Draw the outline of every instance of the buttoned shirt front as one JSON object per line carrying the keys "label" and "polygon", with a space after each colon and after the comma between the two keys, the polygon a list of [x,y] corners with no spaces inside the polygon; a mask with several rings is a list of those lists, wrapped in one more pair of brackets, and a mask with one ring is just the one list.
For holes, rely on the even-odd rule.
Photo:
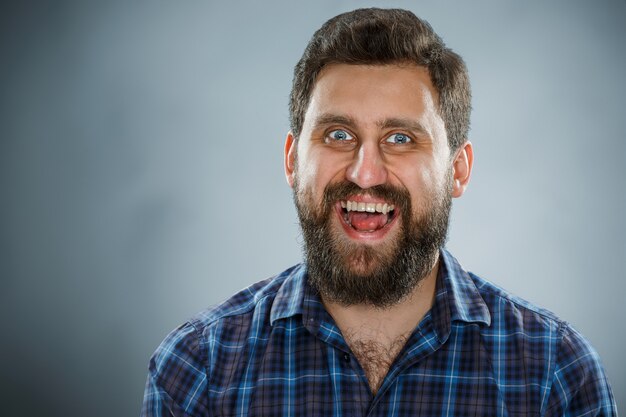
{"label": "buttoned shirt front", "polygon": [[168,335],[151,359],[142,412],[143,416],[524,416],[532,415],[559,416],[617,416],[612,393],[596,352],[578,332],[552,314],[510,294],[473,274],[466,272],[447,251],[442,250],[434,304],[415,329],[389,370],[376,395],[372,395],[363,369],[352,354],[336,324],[326,311],[317,294],[307,283],[305,265],[297,265],[270,279],[254,284],[220,305],[204,311]]}

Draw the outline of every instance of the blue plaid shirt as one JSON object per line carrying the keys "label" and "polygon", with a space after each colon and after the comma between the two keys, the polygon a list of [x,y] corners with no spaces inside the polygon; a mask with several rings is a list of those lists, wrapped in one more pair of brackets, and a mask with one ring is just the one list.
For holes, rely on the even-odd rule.
{"label": "blue plaid shirt", "polygon": [[452,256],[444,250],[442,254],[434,304],[418,325],[391,367],[376,395],[371,394],[364,371],[352,354],[338,328],[306,281],[306,267],[298,265],[272,278],[249,287],[220,305],[204,311],[168,335],[151,359],[142,412],[142,416],[382,416],[616,416],[617,412],[612,393],[596,352],[578,332],[546,310],[540,309],[463,270]]}

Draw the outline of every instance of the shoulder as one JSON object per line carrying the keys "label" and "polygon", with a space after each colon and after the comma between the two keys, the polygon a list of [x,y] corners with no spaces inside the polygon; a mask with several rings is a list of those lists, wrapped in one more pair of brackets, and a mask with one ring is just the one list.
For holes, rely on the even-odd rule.
{"label": "shoulder", "polygon": [[258,333],[267,329],[263,322],[269,323],[272,306],[285,281],[302,267],[297,265],[273,277],[256,283],[240,291],[221,303],[200,312],[168,334],[160,344],[150,359],[149,373],[144,400],[142,415],[170,415],[162,410],[182,410],[180,415],[202,415],[207,409],[208,405],[205,393],[209,383],[211,374],[218,356],[215,351],[225,351],[232,362],[238,356],[233,353],[243,346],[245,339],[250,338],[252,332],[256,330],[255,339],[262,336]]}
{"label": "shoulder", "polygon": [[510,331],[516,330],[528,332],[535,334],[539,333],[543,334],[552,339],[558,336],[568,324],[552,312],[544,308],[538,306],[522,298],[512,294],[500,287],[468,271],[469,276],[474,283],[486,305],[491,316],[491,325],[493,329],[509,330]]}
{"label": "shoulder", "polygon": [[469,271],[468,274],[478,289],[481,296],[487,305],[491,313],[517,313],[543,320],[547,325],[559,327],[565,323],[558,316],[549,310],[538,306],[522,298],[512,294],[504,289],[491,282],[486,280]]}
{"label": "shoulder", "polygon": [[189,323],[200,332],[204,332],[206,329],[216,325],[223,321],[236,320],[247,317],[254,313],[258,314],[260,310],[269,314],[275,298],[286,279],[296,273],[303,266],[296,265],[276,275],[251,285],[236,293],[224,301],[199,312],[189,320]]}
{"label": "shoulder", "polygon": [[[221,343],[236,343],[236,339],[245,337],[254,321],[269,322],[270,316],[275,299],[286,279],[298,271],[302,266],[296,265],[274,276],[254,284],[236,293],[224,301],[218,304],[201,311],[167,335],[155,352],[150,363],[156,368],[165,368],[172,357],[181,359],[185,364],[193,355],[193,362],[206,367],[208,358],[209,346],[212,342]],[[163,369],[154,369],[160,374],[164,374]]]}
{"label": "shoulder", "polygon": [[207,308],[199,312],[182,325],[169,334],[162,343],[166,345],[172,344],[192,338],[196,338],[206,334],[216,327],[229,322],[235,322],[240,323],[246,320],[251,320],[253,315],[269,315],[275,299],[286,279],[298,272],[303,266],[298,264],[276,275],[253,284],[239,291],[222,302]]}
{"label": "shoulder", "polygon": [[542,409],[549,411],[547,415],[559,415],[574,411],[591,415],[614,415],[615,405],[612,392],[599,356],[588,340],[568,323],[549,310],[540,307],[508,292],[494,284],[468,272],[491,314],[491,324],[483,330],[483,335],[494,351],[499,349],[494,345],[504,343],[504,348],[508,357],[515,356],[519,365],[523,367],[544,391],[542,398]]}
{"label": "shoulder", "polygon": [[497,334],[499,338],[510,337],[523,337],[538,341],[544,345],[550,345],[551,350],[542,353],[546,355],[550,355],[555,358],[560,349],[564,348],[583,355],[597,356],[588,341],[567,322],[549,310],[538,306],[522,298],[512,294],[498,286],[468,271],[469,276],[476,286],[489,311],[491,318],[491,322],[487,332]]}
{"label": "shoulder", "polygon": [[604,415],[608,416],[617,415],[617,410],[613,394],[599,355],[586,338],[568,324],[563,329],[561,338],[556,356],[554,373],[548,405],[551,414],[561,415],[567,412],[573,415]]}

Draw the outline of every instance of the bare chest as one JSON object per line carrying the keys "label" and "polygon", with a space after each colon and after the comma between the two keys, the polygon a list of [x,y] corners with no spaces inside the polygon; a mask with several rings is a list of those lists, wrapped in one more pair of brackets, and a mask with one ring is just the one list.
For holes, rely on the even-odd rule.
{"label": "bare chest", "polygon": [[395,359],[404,346],[407,340],[407,336],[401,336],[394,340],[388,341],[377,339],[358,338],[353,335],[347,338],[347,342],[352,351],[366,375],[371,390],[374,395],[377,392]]}

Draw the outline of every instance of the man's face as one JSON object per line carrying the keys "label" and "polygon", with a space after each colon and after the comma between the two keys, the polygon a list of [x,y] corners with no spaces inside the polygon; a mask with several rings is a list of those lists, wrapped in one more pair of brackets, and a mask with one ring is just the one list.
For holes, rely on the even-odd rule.
{"label": "man's face", "polygon": [[298,141],[288,136],[285,153],[287,179],[294,189],[294,196],[303,231],[310,280],[325,298],[346,304],[365,303],[387,307],[401,300],[431,271],[446,236],[451,196],[458,194],[454,170],[455,159],[451,158],[444,123],[437,110],[438,97],[426,69],[415,65],[396,65],[374,66],[335,64],[324,68],[317,79]]}

